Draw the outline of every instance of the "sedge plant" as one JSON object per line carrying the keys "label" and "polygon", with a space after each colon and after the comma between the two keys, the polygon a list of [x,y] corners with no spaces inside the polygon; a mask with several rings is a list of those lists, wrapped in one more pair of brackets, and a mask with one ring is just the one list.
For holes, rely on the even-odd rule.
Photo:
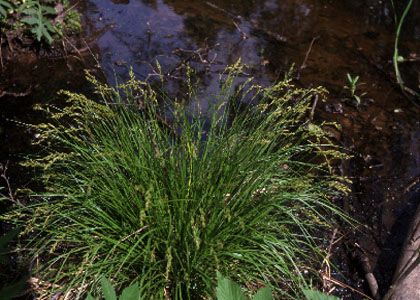
{"label": "sedge plant", "polygon": [[46,192],[36,196],[31,204],[23,208],[17,208],[3,217],[6,221],[22,224],[25,231],[21,236],[21,245],[36,262],[32,275],[50,283],[52,288],[43,292],[53,294],[57,289],[74,298],[84,298],[88,292],[94,297],[100,293],[100,278],[107,277],[118,290],[137,282],[143,299],[202,299],[215,297],[216,271],[226,274],[243,286],[257,286],[262,282],[283,298],[300,298],[301,289],[320,257],[320,230],[331,224],[331,216],[340,213],[329,199],[340,194],[344,188],[341,179],[332,174],[332,160],[344,157],[343,153],[330,142],[321,125],[312,124],[307,117],[314,96],[324,97],[326,92],[323,88],[302,89],[294,86],[288,78],[270,87],[259,86],[250,79],[234,88],[235,79],[244,67],[238,62],[220,76],[220,91],[213,97],[215,104],[206,111],[191,112],[185,105],[198,98],[192,86],[184,101],[173,101],[154,89],[149,83],[135,79],[132,73],[128,81],[114,88],[100,83],[90,77],[100,98],[93,101],[80,94],[64,92],[69,104],[63,109],[51,107],[44,108],[51,117],[51,122],[35,126],[39,132],[38,142],[44,146],[44,153],[27,161],[26,166],[39,168]]}

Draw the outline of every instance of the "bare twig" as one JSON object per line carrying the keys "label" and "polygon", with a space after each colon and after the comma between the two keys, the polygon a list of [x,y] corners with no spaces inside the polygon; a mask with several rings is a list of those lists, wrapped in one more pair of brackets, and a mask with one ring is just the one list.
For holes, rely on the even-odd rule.
{"label": "bare twig", "polygon": [[314,102],[312,106],[309,118],[310,121],[313,121],[315,110],[318,102],[319,96],[317,95],[315,95]]}
{"label": "bare twig", "polygon": [[15,97],[15,98],[28,96],[32,91],[32,86],[30,86],[25,92],[21,92],[19,93],[15,92],[11,92],[5,91],[0,90],[0,98],[4,97],[5,96],[10,96]]}
{"label": "bare twig", "polygon": [[228,11],[208,1],[207,1],[204,3],[211,7],[231,17],[235,17],[235,15]]}
{"label": "bare twig", "polygon": [[328,249],[327,255],[328,259],[331,255],[332,247],[335,243],[339,241],[340,239],[335,240],[337,239],[335,238],[338,232],[338,230],[336,227],[333,232],[332,237],[331,237]]}
{"label": "bare twig", "polygon": [[4,66],[3,63],[3,56],[2,49],[3,39],[1,35],[0,33],[0,65],[2,70]]}
{"label": "bare twig", "polygon": [[349,289],[358,294],[370,300],[375,300],[373,299],[364,293],[336,279],[331,277],[324,278],[323,279],[335,284],[344,288]]}
{"label": "bare twig", "polygon": [[248,39],[248,38],[247,34],[243,31],[235,21],[232,21],[235,26],[241,35],[242,39],[243,40]]}
{"label": "bare twig", "polygon": [[140,233],[148,227],[147,225],[145,226],[144,226],[128,235],[121,240],[121,242],[122,242],[133,236],[138,234],[139,233]]}
{"label": "bare twig", "polygon": [[300,70],[305,69],[307,65],[306,64],[308,60],[310,54],[312,50],[314,43],[318,38],[319,40],[319,36],[317,36],[312,39],[308,49],[306,52],[304,60],[301,66],[300,65]]}
{"label": "bare twig", "polygon": [[6,184],[7,191],[8,195],[8,198],[6,198],[15,204],[20,206],[24,206],[23,205],[18,199],[14,197],[14,194],[11,187],[9,177],[7,177],[8,163],[10,162],[6,162],[6,164],[0,164],[0,169],[1,173],[0,177],[3,178]]}
{"label": "bare twig", "polygon": [[66,42],[81,56],[82,56],[82,53],[87,51],[91,52],[90,46],[85,42],[86,44],[86,46],[82,48],[78,48],[72,43],[71,43],[69,39],[65,37]]}
{"label": "bare twig", "polygon": [[401,60],[401,63],[418,62],[420,62],[420,57],[414,57],[410,58],[404,58],[402,62]]}
{"label": "bare twig", "polygon": [[[327,278],[331,278],[331,274],[330,259],[332,253],[332,249],[333,245],[339,241],[342,237],[336,239],[336,236],[338,232],[338,228],[335,228],[333,232],[327,249],[327,253],[322,263],[320,272],[321,274],[323,279]],[[329,290],[327,291],[332,292],[335,288],[330,286],[332,285],[326,283],[324,279],[323,283],[324,289]]]}
{"label": "bare twig", "polygon": [[404,193],[408,193],[411,189],[417,186],[420,182],[420,176],[415,177],[412,181],[411,179],[410,183],[404,188]]}

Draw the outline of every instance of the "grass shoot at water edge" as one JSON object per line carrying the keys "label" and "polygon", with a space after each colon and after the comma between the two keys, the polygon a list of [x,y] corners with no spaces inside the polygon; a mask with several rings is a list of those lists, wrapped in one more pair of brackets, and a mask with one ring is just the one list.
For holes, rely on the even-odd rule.
{"label": "grass shoot at water edge", "polygon": [[330,142],[321,126],[313,124],[308,117],[314,97],[324,97],[325,90],[321,88],[303,89],[295,87],[288,78],[270,87],[262,87],[249,80],[233,89],[235,79],[244,67],[238,63],[226,69],[220,78],[220,91],[214,97],[216,103],[205,112],[189,113],[184,104],[196,100],[197,95],[192,88],[183,101],[171,101],[154,90],[149,83],[132,78],[115,89],[91,79],[101,100],[93,101],[82,95],[65,92],[69,105],[63,109],[45,107],[52,121],[36,126],[39,132],[38,144],[44,145],[43,153],[27,162],[28,166],[39,168],[47,192],[36,196],[31,204],[11,211],[4,219],[25,225],[20,244],[34,259],[33,276],[53,284],[46,294],[61,290],[75,298],[98,292],[100,278],[107,277],[119,289],[138,281],[142,299],[205,299],[214,297],[218,272],[225,274],[252,292],[266,283],[282,298],[297,297],[320,257],[317,245],[323,241],[313,237],[331,222],[331,214],[339,214],[329,199],[341,193],[340,179],[332,175],[330,161],[344,156]]}

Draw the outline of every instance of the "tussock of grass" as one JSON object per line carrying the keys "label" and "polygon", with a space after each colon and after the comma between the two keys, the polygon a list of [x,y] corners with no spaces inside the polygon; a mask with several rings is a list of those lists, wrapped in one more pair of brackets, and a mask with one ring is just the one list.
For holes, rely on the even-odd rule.
{"label": "tussock of grass", "polygon": [[[32,256],[40,258],[35,265],[34,273],[41,278],[61,286],[74,294],[97,290],[100,276],[108,277],[118,287],[124,287],[135,281],[139,282],[144,299],[197,299],[215,296],[216,270],[249,287],[268,282],[276,292],[288,297],[296,296],[304,280],[303,271],[308,270],[318,258],[313,232],[329,224],[330,214],[337,212],[328,199],[339,193],[337,180],[330,173],[329,160],[342,155],[331,146],[321,128],[307,121],[307,114],[314,96],[324,97],[323,88],[297,89],[287,79],[267,89],[247,82],[235,90],[231,86],[242,66],[236,63],[221,76],[221,88],[216,102],[225,104],[213,107],[205,114],[189,115],[182,105],[162,99],[149,84],[132,79],[115,89],[100,84],[91,78],[104,104],[99,104],[80,95],[66,92],[70,105],[63,110],[50,109],[51,123],[38,126],[40,133],[39,142],[45,144],[45,153],[26,164],[43,168],[43,181],[48,191],[36,204],[15,211],[8,217],[25,224],[24,249],[31,249]],[[243,105],[245,95],[256,100],[257,105]],[[189,97],[196,97],[191,89]]]}

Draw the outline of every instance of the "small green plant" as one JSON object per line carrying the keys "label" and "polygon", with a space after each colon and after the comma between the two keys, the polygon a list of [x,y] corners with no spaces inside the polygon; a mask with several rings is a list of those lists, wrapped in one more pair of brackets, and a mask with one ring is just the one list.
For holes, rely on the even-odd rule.
{"label": "small green plant", "polygon": [[[115,88],[102,84],[90,77],[101,99],[91,100],[82,95],[65,92],[69,106],[63,109],[52,107],[43,108],[51,117],[51,122],[33,127],[40,133],[37,142],[45,146],[43,154],[27,161],[25,165],[39,169],[47,192],[39,195],[31,205],[16,209],[1,218],[7,221],[23,225],[22,249],[31,249],[29,256],[42,258],[34,270],[37,277],[61,286],[61,290],[68,294],[98,293],[98,278],[105,275],[119,288],[137,281],[145,299],[193,299],[214,297],[217,271],[230,275],[242,285],[265,282],[284,298],[292,298],[301,295],[300,287],[308,277],[317,273],[312,267],[320,257],[315,234],[330,224],[332,215],[342,215],[328,199],[342,193],[344,186],[341,180],[332,174],[331,160],[347,157],[328,138],[320,125],[309,123],[307,115],[315,95],[322,97],[327,92],[322,88],[302,89],[294,86],[289,78],[269,87],[258,86],[250,79],[234,89],[234,83],[243,66],[237,63],[220,76],[220,92],[210,98],[218,101],[208,110],[192,114],[185,104],[197,100],[193,87],[182,101],[171,101],[147,82],[136,80],[131,72],[129,81]],[[259,102],[254,105],[244,104],[247,95]]]}
{"label": "small green plant", "polygon": [[350,95],[355,101],[356,99],[356,105],[358,106],[361,104],[361,100],[364,95],[366,95],[366,93],[363,93],[359,95],[356,94],[358,87],[362,84],[358,84],[359,76],[357,76],[353,77],[351,74],[347,73],[347,75],[348,85],[345,85],[344,88],[349,90],[350,91]]}
{"label": "small green plant", "polygon": [[64,29],[67,34],[73,34],[80,33],[82,29],[80,12],[79,14],[76,10],[71,10],[66,13],[66,15],[64,21],[65,27]]}
{"label": "small green plant", "polygon": [[328,295],[316,290],[307,289],[303,289],[303,294],[305,295],[306,299],[307,300],[338,300],[340,299],[334,296]]}
{"label": "small green plant", "polygon": [[50,6],[41,4],[38,0],[26,0],[20,9],[21,13],[25,16],[21,20],[21,22],[30,26],[30,29],[38,41],[45,39],[50,44],[53,40],[52,35],[57,32],[53,25],[51,24],[51,20],[56,14],[55,8]]}
{"label": "small green plant", "polygon": [[[219,273],[217,274],[218,282],[216,293],[217,300],[245,300],[249,299],[238,284],[228,278],[223,276]],[[272,291],[270,287],[266,287],[258,290],[253,297],[250,298],[253,300],[273,300]]]}
{"label": "small green plant", "polygon": [[[241,287],[235,282],[226,277],[225,277],[218,273],[217,276],[218,280],[218,284],[216,292],[217,300],[245,300],[249,299],[254,300],[273,300],[273,294],[271,288],[267,287],[261,288],[255,293],[253,297],[249,298]],[[303,289],[302,292],[306,300],[339,300],[337,297],[328,295],[323,293],[316,290],[308,289]]]}
{"label": "small green plant", "polygon": [[12,2],[11,2],[7,0],[0,0],[0,21],[6,18],[8,14],[8,10],[12,9]]}
{"label": "small green plant", "polygon": [[[106,300],[138,300],[145,299],[141,297],[140,287],[139,289],[139,283],[134,283],[122,291],[120,296],[118,298],[114,288],[111,283],[107,278],[103,277],[100,280],[100,282],[102,290],[103,299]],[[86,298],[85,300],[96,300],[99,298],[96,298],[89,294]]]}
{"label": "small green plant", "polygon": [[[53,40],[64,35],[64,33],[73,34],[80,32],[81,27],[79,14],[76,10],[68,9],[69,4],[68,0],[32,0],[18,1],[0,0],[0,16],[1,30],[0,34],[6,34],[10,37],[13,36],[19,39],[22,32],[26,35],[32,37],[38,42],[44,42],[51,44]],[[10,41],[9,37],[7,40]]]}
{"label": "small green plant", "polygon": [[[218,271],[217,277],[216,300],[245,300],[249,299],[254,300],[273,300],[273,294],[270,287],[261,288],[255,292],[253,296],[249,298],[247,295],[248,293],[241,288],[237,283],[222,275]],[[124,289],[118,298],[114,288],[108,279],[102,277],[100,281],[103,297],[104,300],[142,300],[141,292],[138,283],[135,283]],[[337,297],[328,295],[315,290],[303,289],[302,291],[306,300],[339,300]],[[98,299],[89,294],[85,300],[96,300]]]}

